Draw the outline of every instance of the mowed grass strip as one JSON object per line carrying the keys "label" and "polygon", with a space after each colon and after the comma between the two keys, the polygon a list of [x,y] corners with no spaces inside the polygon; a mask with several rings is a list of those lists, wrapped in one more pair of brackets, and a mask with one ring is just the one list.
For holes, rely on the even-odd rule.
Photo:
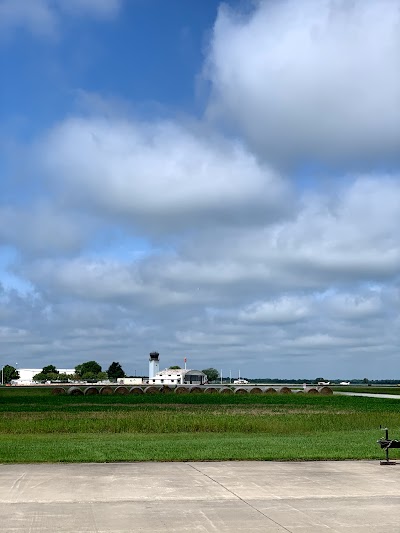
{"label": "mowed grass strip", "polygon": [[316,460],[377,459],[383,456],[376,443],[376,431],[353,431],[350,436],[347,431],[338,432],[324,433],[316,432],[312,435],[290,435],[282,436],[234,433],[228,434],[198,434],[194,437],[193,433],[167,434],[142,434],[138,435],[126,434],[108,434],[98,435],[81,433],[73,434],[61,434],[56,438],[52,435],[28,435],[22,439],[18,436],[0,436],[0,463],[81,462],[165,461],[283,460],[287,461]]}

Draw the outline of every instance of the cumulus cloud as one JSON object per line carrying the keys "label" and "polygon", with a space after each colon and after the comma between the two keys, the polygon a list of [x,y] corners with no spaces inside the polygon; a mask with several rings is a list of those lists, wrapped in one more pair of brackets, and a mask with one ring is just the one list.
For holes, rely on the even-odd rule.
{"label": "cumulus cloud", "polygon": [[4,33],[8,33],[16,29],[25,29],[35,35],[46,37],[53,37],[57,35],[62,22],[62,17],[66,15],[75,17],[88,16],[104,18],[108,18],[116,15],[122,4],[122,0],[13,0],[0,0],[0,32]]}
{"label": "cumulus cloud", "polygon": [[225,293],[227,298],[242,299],[250,294],[255,300],[257,294],[302,290],[322,290],[326,288],[373,282],[390,282],[397,278],[400,268],[400,238],[397,230],[400,222],[400,182],[396,176],[371,175],[354,177],[334,195],[321,193],[304,194],[301,201],[302,207],[294,217],[264,225],[226,229],[217,228],[199,235],[195,240],[188,240],[183,243],[182,253],[172,257],[166,257],[162,267],[155,261],[151,266],[151,271],[171,283],[217,288]]}
{"label": "cumulus cloud", "polygon": [[255,217],[266,219],[274,218],[288,209],[291,200],[288,186],[271,168],[262,164],[238,142],[225,141],[216,135],[208,136],[172,122],[158,122],[147,124],[117,120],[91,119],[78,118],[66,121],[54,129],[37,147],[36,156],[39,165],[53,185],[61,186],[75,201],[79,200],[105,213],[122,217],[164,230],[171,226],[185,224],[190,228],[194,222],[208,224],[213,221],[246,224]]}
{"label": "cumulus cloud", "polygon": [[292,158],[330,160],[351,158],[356,159],[380,159],[399,150],[400,142],[400,4],[398,0],[356,0],[349,2],[340,2],[333,0],[286,0],[279,2],[260,0],[251,12],[244,14],[222,4],[213,31],[204,74],[211,82],[211,99],[208,111],[210,117],[223,120],[237,128],[260,154],[286,162]]}
{"label": "cumulus cloud", "polygon": [[[150,251],[134,260],[94,259],[88,254],[68,259],[37,258],[14,271],[29,282],[41,299],[28,299],[21,314],[32,319],[32,326],[26,321],[26,335],[36,337],[32,327],[43,333],[51,327],[62,341],[59,346],[51,346],[54,354],[82,344],[89,354],[111,345],[127,354],[125,343],[113,339],[113,328],[128,339],[142,353],[146,353],[147,334],[162,346],[166,354],[191,354],[198,363],[211,364],[210,356],[258,372],[258,364],[270,376],[269,365],[302,375],[305,360],[319,374],[342,375],[335,366],[341,358],[341,366],[356,377],[360,363],[374,369],[376,354],[393,357],[399,344],[395,332],[400,324],[399,257],[400,243],[398,235],[400,195],[399,182],[395,176],[355,176],[335,194],[304,193],[296,216],[266,224],[240,228],[232,226],[205,227],[193,238],[184,232],[173,250]],[[7,334],[19,347],[21,331]],[[37,307],[42,298],[41,312],[32,313],[32,301]],[[16,323],[10,318],[7,328]],[[376,375],[385,374],[377,368]]]}
{"label": "cumulus cloud", "polygon": [[187,291],[171,289],[160,283],[158,279],[149,279],[137,264],[125,264],[116,260],[98,260],[86,258],[64,259],[55,260],[47,259],[35,261],[29,264],[29,269],[20,268],[19,272],[32,281],[34,285],[40,287],[42,293],[49,295],[54,293],[89,301],[122,303],[126,305],[130,302],[143,307],[158,307],[188,304],[195,297]]}

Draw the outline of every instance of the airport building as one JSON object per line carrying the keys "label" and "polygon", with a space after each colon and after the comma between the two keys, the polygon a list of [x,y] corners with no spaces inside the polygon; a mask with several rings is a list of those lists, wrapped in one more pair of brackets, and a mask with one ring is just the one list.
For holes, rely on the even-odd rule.
{"label": "airport building", "polygon": [[149,354],[149,376],[148,383],[158,385],[181,385],[185,384],[196,385],[204,385],[207,381],[207,376],[202,372],[198,370],[184,369],[171,369],[171,368],[159,371],[159,355],[156,351]]}
{"label": "airport building", "polygon": [[[17,368],[20,377],[16,380],[13,380],[13,383],[20,385],[28,385],[33,383],[33,377],[38,374],[42,372],[42,368],[39,369]],[[75,369],[57,369],[60,374],[66,374],[71,375],[75,374]]]}

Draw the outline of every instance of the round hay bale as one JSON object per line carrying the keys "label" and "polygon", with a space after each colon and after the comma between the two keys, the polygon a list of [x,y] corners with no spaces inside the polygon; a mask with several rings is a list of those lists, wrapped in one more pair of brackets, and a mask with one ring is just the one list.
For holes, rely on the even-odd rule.
{"label": "round hay bale", "polygon": [[318,390],[319,394],[324,395],[333,395],[333,391],[330,387],[326,386],[322,386],[324,387],[318,388]]}
{"label": "round hay bale", "polygon": [[259,387],[252,387],[249,392],[251,394],[262,394],[262,389]]}
{"label": "round hay bale", "polygon": [[174,392],[174,387],[171,387],[167,385],[164,385],[160,388],[160,392],[164,394],[168,394]]}
{"label": "round hay bale", "polygon": [[307,388],[305,392],[308,394],[312,395],[316,395],[319,394],[318,390],[316,388],[310,387],[312,388]]}
{"label": "round hay bale", "polygon": [[102,395],[109,395],[113,394],[113,388],[109,386],[104,386],[100,388],[99,393]]}
{"label": "round hay bale", "polygon": [[154,386],[148,386],[144,389],[144,393],[147,394],[157,394],[161,391],[160,390],[158,387]]}
{"label": "round hay bale", "polygon": [[52,389],[52,394],[55,395],[65,394],[66,392],[65,388],[61,387],[56,387]]}
{"label": "round hay bale", "polygon": [[67,392],[68,395],[79,396],[77,395],[82,395],[84,394],[82,390],[78,387],[70,387]]}
{"label": "round hay bale", "polygon": [[277,391],[281,394],[291,394],[292,392],[292,390],[288,387],[284,386],[282,387]]}
{"label": "round hay bale", "polygon": [[277,390],[275,388],[269,387],[267,389],[266,387],[265,394],[276,394],[277,392]]}
{"label": "round hay bale", "polygon": [[203,389],[202,388],[198,386],[195,386],[190,388],[190,393],[196,393],[194,394],[203,393]]}
{"label": "round hay bale", "polygon": [[221,394],[233,394],[233,390],[230,388],[228,387],[224,387],[219,390],[220,395]]}
{"label": "round hay bale", "polygon": [[296,394],[304,394],[304,391],[302,390],[298,390],[297,389]]}
{"label": "round hay bale", "polygon": [[99,394],[99,389],[97,387],[89,386],[91,387],[86,387],[84,390],[84,394],[87,395],[95,395]]}
{"label": "round hay bale", "polygon": [[210,394],[214,394],[218,393],[218,389],[215,387],[208,387],[204,389],[204,393]]}
{"label": "round hay bale", "polygon": [[129,392],[128,388],[124,386],[119,386],[115,388],[114,393],[114,394],[123,395],[127,395]]}
{"label": "round hay bale", "polygon": [[248,389],[240,387],[239,387],[234,390],[234,394],[242,395],[247,394],[249,393]]}
{"label": "round hay bale", "polygon": [[134,386],[130,388],[129,393],[132,394],[136,395],[140,395],[144,393],[143,388],[142,388],[138,386]]}
{"label": "round hay bale", "polygon": [[174,392],[177,394],[187,394],[191,391],[190,390],[188,387],[182,386],[177,386]]}

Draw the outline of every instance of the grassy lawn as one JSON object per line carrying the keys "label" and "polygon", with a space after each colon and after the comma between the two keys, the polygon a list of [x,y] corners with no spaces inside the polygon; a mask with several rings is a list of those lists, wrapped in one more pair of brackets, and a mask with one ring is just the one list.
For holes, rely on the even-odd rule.
{"label": "grassy lawn", "polygon": [[[9,388],[0,390],[0,462],[80,462],[220,460],[306,460],[329,459],[376,459],[384,456],[375,441],[382,435],[379,424],[392,428],[391,436],[399,438],[400,434],[394,434],[400,425],[400,404],[397,400],[338,396],[323,397],[300,395],[248,395],[244,396],[159,394],[150,396],[52,396],[49,389],[30,389]],[[391,455],[400,456],[396,450]]]}

